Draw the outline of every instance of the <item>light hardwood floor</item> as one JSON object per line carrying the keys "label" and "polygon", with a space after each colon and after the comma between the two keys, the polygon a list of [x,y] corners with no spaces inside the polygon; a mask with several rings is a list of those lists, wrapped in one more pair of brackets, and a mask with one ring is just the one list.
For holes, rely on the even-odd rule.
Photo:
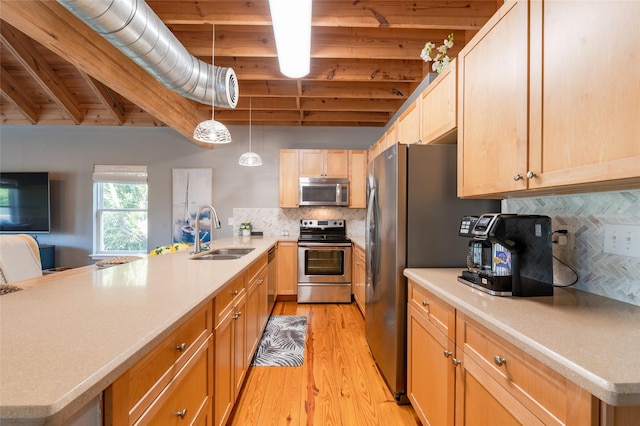
{"label": "light hardwood floor", "polygon": [[364,320],[355,304],[298,304],[294,302],[277,302],[272,315],[307,315],[307,335],[304,364],[299,367],[251,367],[228,425],[244,426],[255,425],[316,425],[320,426],[341,425],[347,426],[408,425],[421,425],[411,405],[397,405],[376,366],[365,338]]}

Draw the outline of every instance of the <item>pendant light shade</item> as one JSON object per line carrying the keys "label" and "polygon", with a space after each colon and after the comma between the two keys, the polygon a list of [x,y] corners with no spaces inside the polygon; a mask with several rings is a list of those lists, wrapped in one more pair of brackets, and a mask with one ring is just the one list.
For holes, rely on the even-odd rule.
{"label": "pendant light shade", "polygon": [[249,151],[242,154],[239,159],[239,164],[243,166],[258,166],[262,165],[262,161],[261,157],[257,154],[251,151],[252,133],[251,125],[252,107],[252,100],[250,97],[249,122]]}
{"label": "pendant light shade", "polygon": [[[231,136],[229,131],[224,124],[223,124],[214,120],[214,110],[215,108],[213,100],[216,94],[212,92],[212,116],[211,120],[206,120],[198,124],[193,134],[193,138],[201,142],[215,144],[225,144],[231,142]],[[214,92],[216,90],[215,83],[215,74],[213,65],[215,54],[214,46],[215,38],[215,26],[212,26],[212,64],[211,71],[208,78],[211,84],[211,91]]]}

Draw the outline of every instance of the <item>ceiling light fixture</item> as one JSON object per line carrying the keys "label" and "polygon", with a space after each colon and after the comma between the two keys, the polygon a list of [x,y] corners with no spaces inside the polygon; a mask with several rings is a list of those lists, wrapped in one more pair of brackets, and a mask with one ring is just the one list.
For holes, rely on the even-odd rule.
{"label": "ceiling light fixture", "polygon": [[311,30],[312,0],[269,0],[270,9],[280,68],[281,72],[286,76],[293,78],[299,78],[308,74],[310,70],[310,46]]}
{"label": "ceiling light fixture", "polygon": [[[212,101],[211,106],[212,110],[211,115],[211,120],[205,120],[198,124],[193,134],[193,138],[201,142],[215,144],[223,144],[230,143],[232,139],[229,131],[224,124],[215,121],[214,116],[215,105],[214,104],[215,93],[212,93],[211,97]],[[213,66],[215,55],[214,45],[215,39],[215,26],[212,24],[212,56],[210,72],[209,71],[208,79],[211,83],[211,91],[215,92],[215,67]]]}
{"label": "ceiling light fixture", "polygon": [[239,164],[243,166],[258,166],[262,165],[262,160],[260,156],[256,153],[252,152],[251,148],[252,136],[251,122],[252,114],[252,100],[250,97],[249,122],[249,151],[242,154],[239,159]]}

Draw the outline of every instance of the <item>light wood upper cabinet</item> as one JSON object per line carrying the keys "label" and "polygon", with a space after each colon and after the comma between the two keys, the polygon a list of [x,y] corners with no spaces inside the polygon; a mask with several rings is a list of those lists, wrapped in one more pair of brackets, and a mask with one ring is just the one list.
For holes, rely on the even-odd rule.
{"label": "light wood upper cabinet", "polygon": [[513,176],[518,173],[525,175],[527,168],[527,109],[528,31],[528,3],[524,2],[506,2],[466,46],[462,49],[457,58],[458,66],[458,196],[475,196],[485,194],[511,192],[526,189],[526,179],[513,180]]}
{"label": "light wood upper cabinet", "polygon": [[282,208],[297,208],[299,200],[298,179],[298,150],[292,149],[281,149],[279,154],[280,158],[279,171],[279,206]]}
{"label": "light wood upper cabinet", "polygon": [[421,102],[417,99],[408,106],[398,118],[397,123],[397,141],[404,144],[408,144],[421,143]]}
{"label": "light wood upper cabinet", "polygon": [[[640,103],[639,56],[631,54],[640,43],[640,33],[635,29],[640,17],[640,2],[608,2],[604,4],[556,1],[534,2],[519,1],[505,3],[476,36],[463,48],[458,57],[458,135],[459,157],[458,196],[506,196],[533,189],[542,192],[568,192],[579,190],[638,186],[640,182]],[[594,66],[594,52],[606,52],[607,57],[624,59],[621,67]],[[610,32],[601,32],[599,28],[617,28]]]}
{"label": "light wood upper cabinet", "polygon": [[427,87],[421,95],[418,100],[421,106],[420,113],[421,118],[420,123],[421,127],[420,138],[423,144],[436,143],[455,143],[457,138],[457,61],[454,59]]}
{"label": "light wood upper cabinet", "polygon": [[304,149],[299,151],[299,177],[312,177],[335,178],[348,178],[348,150],[318,150],[312,149],[310,150]]}
{"label": "light wood upper cabinet", "polygon": [[[530,189],[579,184],[588,182],[595,184],[635,179],[636,187],[640,182],[640,67],[638,22],[640,22],[640,3],[636,1],[599,2],[544,1],[530,3],[531,25],[530,95],[531,103],[529,169],[538,175],[528,181]],[[614,61],[620,65],[611,67]]]}
{"label": "light wood upper cabinet", "polygon": [[368,159],[368,152],[365,150],[349,150],[349,186],[350,190],[349,197],[349,208],[366,208],[366,183]]}

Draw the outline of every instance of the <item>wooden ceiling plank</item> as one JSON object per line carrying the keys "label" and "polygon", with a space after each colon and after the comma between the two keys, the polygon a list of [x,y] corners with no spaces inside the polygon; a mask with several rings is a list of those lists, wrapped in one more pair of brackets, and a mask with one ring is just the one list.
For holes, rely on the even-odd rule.
{"label": "wooden ceiling plank", "polygon": [[28,37],[10,25],[5,24],[0,26],[1,40],[3,44],[14,56],[55,102],[71,117],[75,124],[81,124],[84,114],[77,106],[77,100],[74,96],[68,89],[62,80],[37,51]]}
{"label": "wooden ceiling plank", "polygon": [[196,141],[192,137],[193,131],[198,123],[208,118],[196,106],[195,102],[186,99],[163,86],[145,71],[113,46],[85,25],[80,23],[73,15],[56,2],[40,0],[5,0],[2,4],[2,19],[15,27],[19,27],[29,36],[96,79],[103,82],[108,81],[111,88],[115,90],[184,136],[193,143],[204,148],[213,149],[212,145]]}
{"label": "wooden ceiling plank", "polygon": [[94,79],[86,73],[80,70],[78,70],[85,81],[105,108],[106,108],[110,115],[119,126],[122,126],[125,122],[125,109],[122,101],[117,94],[111,91],[102,83]]}
{"label": "wooden ceiling plank", "polygon": [[20,86],[14,79],[5,69],[4,67],[1,67],[0,84],[0,91],[3,97],[22,113],[32,124],[37,124],[38,120],[38,113],[37,111],[38,107],[32,103],[28,96],[22,91]]}

